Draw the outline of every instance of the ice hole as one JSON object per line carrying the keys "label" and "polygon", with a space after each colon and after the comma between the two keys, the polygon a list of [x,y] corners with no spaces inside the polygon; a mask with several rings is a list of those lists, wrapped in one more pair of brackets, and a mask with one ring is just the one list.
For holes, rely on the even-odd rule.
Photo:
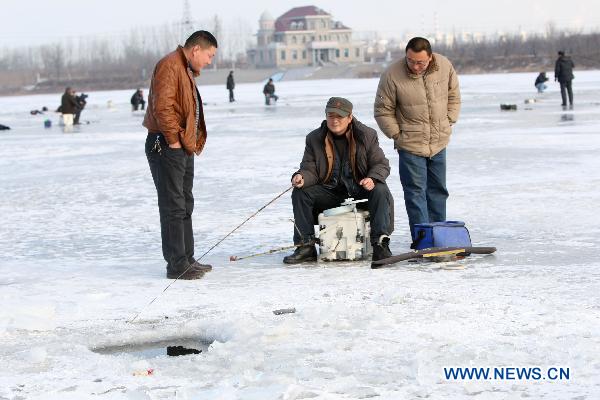
{"label": "ice hole", "polygon": [[199,338],[178,338],[170,340],[165,340],[142,343],[134,343],[111,346],[98,347],[90,349],[94,352],[105,355],[129,354],[137,358],[144,359],[169,356],[170,357],[181,356],[193,354],[200,354],[207,351],[211,343]]}

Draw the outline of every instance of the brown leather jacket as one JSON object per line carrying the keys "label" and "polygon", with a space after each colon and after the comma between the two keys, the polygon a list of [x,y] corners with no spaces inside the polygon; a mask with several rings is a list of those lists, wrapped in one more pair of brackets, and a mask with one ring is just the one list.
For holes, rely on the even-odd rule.
{"label": "brown leather jacket", "polygon": [[[168,54],[157,63],[153,74],[148,97],[148,104],[143,124],[147,128],[149,133],[162,133],[167,143],[172,144],[180,141],[187,154],[194,154],[199,155],[203,149],[206,141],[207,135],[201,99],[196,91],[195,77],[199,73],[193,73],[189,66],[182,47],[178,46],[176,50]],[[198,101],[200,111],[198,121],[196,121],[196,105]]]}

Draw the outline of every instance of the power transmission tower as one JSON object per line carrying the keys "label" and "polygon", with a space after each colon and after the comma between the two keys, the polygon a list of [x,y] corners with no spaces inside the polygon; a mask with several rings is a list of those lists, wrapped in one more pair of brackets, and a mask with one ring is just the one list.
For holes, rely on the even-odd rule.
{"label": "power transmission tower", "polygon": [[[214,26],[213,30],[213,34],[218,41],[222,39],[222,24],[220,20],[218,15],[215,14],[213,22]],[[213,68],[215,71],[218,67],[217,64],[219,64],[222,60],[222,54],[221,52],[217,52],[216,58],[214,62],[213,63]]]}
{"label": "power transmission tower", "polygon": [[191,9],[190,5],[189,0],[184,0],[182,17],[180,29],[180,33],[181,43],[183,44],[186,39],[194,32],[194,22],[191,13]]}

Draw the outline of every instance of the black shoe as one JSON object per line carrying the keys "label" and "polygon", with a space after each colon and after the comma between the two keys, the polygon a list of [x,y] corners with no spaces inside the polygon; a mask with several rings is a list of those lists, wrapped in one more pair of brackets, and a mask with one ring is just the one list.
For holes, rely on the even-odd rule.
{"label": "black shoe", "polygon": [[167,279],[192,280],[199,279],[204,276],[204,272],[195,268],[188,264],[183,270],[179,271],[167,270]]}
{"label": "black shoe", "polygon": [[195,260],[191,263],[191,265],[193,268],[202,272],[209,272],[212,270],[212,266],[208,264],[202,264]]}
{"label": "black shoe", "polygon": [[[378,261],[393,256],[389,248],[389,243],[390,239],[386,236],[383,236],[378,243],[373,244],[373,249],[372,262]],[[373,269],[373,264],[371,266]]]}
{"label": "black shoe", "polygon": [[286,264],[295,264],[305,262],[312,262],[317,261],[317,253],[316,249],[314,245],[304,245],[296,248],[293,254],[290,255],[283,258],[283,262]]}

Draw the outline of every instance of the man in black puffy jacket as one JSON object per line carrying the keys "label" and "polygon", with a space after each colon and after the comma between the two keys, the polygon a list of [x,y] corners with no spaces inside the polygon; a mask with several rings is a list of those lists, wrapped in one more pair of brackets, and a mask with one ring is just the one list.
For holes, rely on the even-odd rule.
{"label": "man in black puffy jacket", "polygon": [[292,199],[295,220],[294,243],[298,246],[293,254],[284,258],[284,263],[293,264],[308,261],[316,261],[317,255],[315,245],[314,216],[326,209],[336,207],[347,198],[368,199],[368,206],[371,224],[371,242],[373,246],[373,262],[390,256],[389,237],[393,230],[393,198],[385,180],[390,174],[389,162],[379,144],[376,131],[358,121],[352,114],[352,103],[346,99],[338,97],[331,97],[325,108],[326,119],[321,126],[307,135],[305,151],[298,171],[293,174],[292,179],[293,190]]}
{"label": "man in black puffy jacket", "polygon": [[145,108],[146,101],[144,99],[143,89],[138,88],[134,94],[132,96],[130,102],[132,106],[132,111],[136,111],[139,109],[144,110]]}
{"label": "man in black puffy jacket", "polygon": [[234,97],[234,93],[235,83],[233,75],[233,71],[230,71],[228,77],[227,76],[226,87],[229,92],[229,102],[233,102],[235,101]]}
{"label": "man in black puffy jacket", "polygon": [[270,78],[263,88],[263,93],[265,97],[265,102],[266,106],[271,104],[271,99],[278,100],[278,96],[276,95],[275,94],[275,86],[273,82],[273,79]]}
{"label": "man in black puffy jacket", "polygon": [[562,106],[566,108],[567,102],[567,92],[568,94],[569,104],[572,109],[573,103],[572,81],[574,78],[573,72],[574,64],[570,57],[565,55],[564,51],[559,51],[555,66],[555,81],[558,81],[560,83],[562,102]]}

